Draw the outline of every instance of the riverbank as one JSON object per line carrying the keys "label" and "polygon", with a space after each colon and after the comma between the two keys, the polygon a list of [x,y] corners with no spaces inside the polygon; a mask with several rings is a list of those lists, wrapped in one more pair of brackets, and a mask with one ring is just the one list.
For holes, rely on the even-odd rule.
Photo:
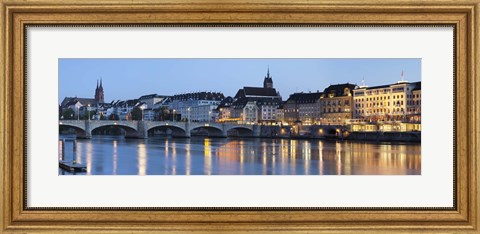
{"label": "riverbank", "polygon": [[349,133],[348,137],[346,137],[346,139],[351,140],[372,141],[395,142],[421,142],[421,132],[351,132],[353,133]]}
{"label": "riverbank", "polygon": [[328,125],[313,125],[311,126],[302,126],[298,127],[284,126],[283,127],[277,126],[261,126],[259,137],[264,138],[300,139],[316,139],[339,140],[361,141],[394,142],[421,142],[421,131],[399,132],[382,132],[378,131],[362,132],[349,132],[344,126]]}

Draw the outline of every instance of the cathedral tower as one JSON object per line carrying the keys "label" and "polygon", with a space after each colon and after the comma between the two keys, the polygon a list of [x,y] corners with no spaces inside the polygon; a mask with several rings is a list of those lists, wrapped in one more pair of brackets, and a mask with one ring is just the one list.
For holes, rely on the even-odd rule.
{"label": "cathedral tower", "polygon": [[97,79],[97,86],[95,92],[95,99],[97,103],[104,103],[104,92],[102,83],[102,79],[100,79],[100,86]]}

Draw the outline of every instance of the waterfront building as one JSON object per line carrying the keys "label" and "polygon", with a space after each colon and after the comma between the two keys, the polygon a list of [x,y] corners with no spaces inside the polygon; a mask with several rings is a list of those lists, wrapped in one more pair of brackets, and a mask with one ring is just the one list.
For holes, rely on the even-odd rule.
{"label": "waterfront building", "polygon": [[167,110],[169,106],[169,102],[170,103],[172,99],[171,98],[173,97],[169,96],[164,96],[164,97],[161,101],[157,102],[153,105],[153,109],[155,110],[156,109],[166,108]]}
{"label": "waterfront building", "polygon": [[321,96],[320,107],[321,105],[321,118],[319,122],[320,124],[329,125],[345,125],[347,120],[352,118],[353,112],[354,111],[353,104],[353,91],[358,85],[346,83],[344,84],[329,85],[323,92]]}
{"label": "waterfront building", "polygon": [[191,92],[193,93],[179,94],[175,95],[170,98],[170,102],[168,103],[168,107],[172,112],[173,115],[181,115],[181,119],[195,121],[199,122],[210,121],[214,120],[215,116],[215,112],[214,111],[225,97],[222,92]]}
{"label": "waterfront building", "polygon": [[112,106],[111,107],[107,109],[107,113],[106,114],[107,118],[111,118],[112,114],[113,115],[117,116],[119,120],[129,120],[131,119],[130,114],[133,109],[140,103],[138,99],[129,99],[131,100],[120,101],[120,100],[113,102]]}
{"label": "waterfront building", "polygon": [[97,104],[96,111],[95,116],[94,114],[94,119],[100,120],[109,118],[108,117],[108,113],[107,115],[108,109],[112,107],[113,101],[110,103],[101,103]]}
{"label": "waterfront building", "polygon": [[263,87],[244,87],[238,90],[233,100],[230,112],[230,118],[236,120],[240,123],[255,124],[259,123],[262,124],[272,124],[276,122],[276,114],[278,106],[282,103],[282,99],[280,95],[273,86],[273,78],[270,76],[269,69],[264,79]]}
{"label": "waterfront building", "polygon": [[[80,110],[80,109],[83,105],[81,102],[75,99],[69,97],[65,97],[60,106],[60,111],[62,114],[60,118],[71,118],[69,119],[75,118],[79,118]],[[63,116],[63,114],[67,109],[71,109],[73,112],[74,116]],[[72,99],[74,100],[69,100]]]}
{"label": "waterfront building", "polygon": [[317,92],[310,92],[306,93],[302,92],[290,95],[289,99],[284,103],[283,108],[284,116],[283,121],[289,124],[316,125],[345,125],[347,120],[352,118],[353,109],[352,104],[353,91],[357,85],[347,83],[342,84],[330,85],[321,92],[317,90]]}
{"label": "waterfront building", "polygon": [[97,86],[96,86],[94,98],[65,97],[60,106],[60,113],[68,109],[72,109],[75,114],[76,118],[78,118],[78,115],[83,115],[89,111],[95,111],[95,114],[99,107],[105,104],[104,101],[104,93],[102,81],[100,78],[100,84],[97,79]]}
{"label": "waterfront building", "polygon": [[214,121],[217,117],[217,112],[215,111],[217,107],[217,105],[196,105],[198,106],[193,106],[189,109],[187,109],[187,115],[182,115],[182,119],[191,119],[191,121],[198,122],[207,122]]}
{"label": "waterfront building", "polygon": [[318,91],[313,93],[309,92],[310,93],[297,93],[291,94],[287,100],[283,105],[284,114],[283,121],[290,125],[297,124],[308,125],[315,124],[319,124],[321,116],[321,104],[320,100],[323,93]]}
{"label": "waterfront building", "polygon": [[168,108],[171,100],[171,96],[166,96],[165,98],[158,102],[153,105],[152,109],[154,113],[154,120],[166,120],[170,119],[171,115],[168,113],[170,112]]}
{"label": "waterfront building", "polygon": [[[420,82],[410,83],[406,81],[399,81],[398,83],[371,87],[362,86],[354,90],[354,119],[361,119],[368,122],[389,121],[396,121],[407,122],[407,113],[413,108],[418,108],[417,104],[412,106],[414,99],[413,91],[417,86],[420,87]],[[420,96],[414,100],[420,102]],[[420,109],[418,109],[417,115],[421,114]],[[416,93],[418,96],[418,91]]]}
{"label": "waterfront building", "polygon": [[285,117],[284,106],[285,102],[282,102],[278,107],[276,111],[276,120],[277,124],[283,124],[284,120],[285,122]]}
{"label": "waterfront building", "polygon": [[155,116],[155,114],[152,108],[147,108],[143,109],[143,120],[148,121],[153,121]]}
{"label": "waterfront building", "polygon": [[229,96],[222,100],[216,110],[215,110],[218,114],[217,113],[218,119],[217,117],[216,122],[230,122],[239,121],[236,119],[232,119],[231,116],[231,112],[233,100],[233,98]]}
{"label": "waterfront building", "polygon": [[140,96],[138,100],[145,103],[148,109],[149,108],[154,108],[156,104],[163,101],[169,97],[169,96],[154,94],[151,94],[147,95]]}
{"label": "waterfront building", "polygon": [[232,114],[233,119],[238,119],[237,123],[248,124],[256,124],[260,122],[259,117],[259,109],[257,105],[256,104],[256,100],[250,100],[246,98],[242,98],[233,102],[231,115]]}
{"label": "waterfront building", "polygon": [[168,108],[168,104],[165,104],[166,101],[169,100],[169,96],[163,95],[154,94],[150,94],[148,95],[144,95],[138,98],[140,102],[144,103],[143,110],[143,119],[152,121],[156,119],[160,119],[159,115],[161,114],[162,108]]}
{"label": "waterfront building", "polygon": [[421,131],[421,82],[409,82],[404,80],[402,71],[401,80],[396,83],[392,84],[370,87],[363,85],[354,91],[354,119],[350,120],[351,131],[380,131],[384,132],[393,131]]}
{"label": "waterfront building", "polygon": [[413,87],[412,94],[408,97],[407,104],[410,104],[409,105],[407,109],[408,121],[411,122],[416,123],[420,123],[421,121],[421,82],[417,82],[415,83],[416,85],[414,89]]}
{"label": "waterfront building", "polygon": [[66,97],[65,97],[60,106],[62,112],[68,109],[71,109],[74,113],[76,118],[79,118],[79,115],[82,116],[86,113],[87,108],[89,109],[88,110],[92,111],[96,110],[97,106],[97,103],[95,99],[89,98]]}

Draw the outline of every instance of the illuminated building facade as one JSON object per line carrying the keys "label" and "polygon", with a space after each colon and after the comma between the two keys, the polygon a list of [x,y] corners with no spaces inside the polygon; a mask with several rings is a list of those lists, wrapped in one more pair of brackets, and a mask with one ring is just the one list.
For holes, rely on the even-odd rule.
{"label": "illuminated building facade", "polygon": [[319,92],[311,93],[305,93],[297,93],[291,94],[287,101],[283,105],[284,116],[283,118],[285,122],[291,125],[296,124],[309,125],[314,124],[318,124],[320,120],[321,116],[321,107],[320,100],[323,93]]}
{"label": "illuminated building facade", "polygon": [[171,100],[168,104],[168,108],[172,111],[173,115],[181,115],[181,119],[201,122],[206,121],[212,121],[215,117],[215,110],[223,99],[225,98],[223,93],[217,92],[195,92],[189,93],[175,95],[170,98]]}
{"label": "illuminated building facade", "polygon": [[[354,95],[354,119],[361,119],[368,122],[389,121],[400,121],[404,122],[408,121],[407,116],[411,111],[413,109],[418,110],[417,114],[420,115],[421,113],[418,105],[414,105],[415,101],[419,101],[420,97],[414,99],[413,90],[420,86],[420,82],[411,83],[404,81],[397,82],[399,83],[372,87],[362,86],[353,91]],[[418,95],[418,90],[415,94]]]}
{"label": "illuminated building facade", "polygon": [[221,102],[215,111],[216,113],[217,111],[217,117],[216,122],[229,122],[238,121],[231,118],[231,107],[233,102],[233,98],[229,96],[224,99]]}
{"label": "illuminated building facade", "polygon": [[323,92],[297,93],[292,94],[284,104],[284,122],[291,124],[314,125],[320,124],[325,125],[344,125],[348,119],[352,119],[353,107],[353,91],[357,86],[354,84],[345,83],[345,84],[329,85]]}
{"label": "illuminated building facade", "polygon": [[359,86],[352,84],[347,83],[343,84],[331,85],[325,89],[321,97],[321,114],[320,124],[329,125],[345,125],[347,120],[351,119],[353,114],[353,90]]}
{"label": "illuminated building facade", "polygon": [[277,108],[281,105],[282,99],[280,95],[273,86],[273,80],[268,71],[267,75],[264,79],[263,87],[244,87],[238,91],[233,100],[230,110],[230,118],[240,123],[253,124],[272,124],[276,122]]}
{"label": "illuminated building facade", "polygon": [[420,123],[421,121],[421,82],[416,82],[416,87],[412,90],[412,94],[408,94],[411,95],[408,97],[407,104],[409,104],[407,111],[408,119],[409,122]]}

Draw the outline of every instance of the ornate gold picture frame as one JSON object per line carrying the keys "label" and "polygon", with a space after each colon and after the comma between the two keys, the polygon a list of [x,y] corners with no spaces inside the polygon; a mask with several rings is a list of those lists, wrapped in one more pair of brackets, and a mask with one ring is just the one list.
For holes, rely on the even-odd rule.
{"label": "ornate gold picture frame", "polygon": [[[441,1],[426,0],[415,3],[408,1],[359,1],[355,0],[335,2],[321,0],[315,1],[205,1],[154,1],[142,0],[135,3],[120,0],[104,1],[81,0],[62,2],[52,0],[34,1],[2,0],[1,5],[2,45],[0,99],[0,120],[2,157],[0,161],[1,197],[1,232],[55,232],[62,233],[76,231],[96,233],[101,232],[185,232],[189,231],[212,232],[316,232],[403,231],[456,232],[461,231],[478,233],[480,224],[478,199],[479,169],[478,153],[480,116],[478,110],[480,103],[478,95],[480,90],[478,70],[479,64],[479,0]],[[453,25],[455,29],[455,120],[455,155],[454,166],[455,194],[454,209],[330,209],[326,210],[310,209],[273,209],[255,208],[233,209],[209,209],[155,210],[139,208],[111,209],[33,209],[26,207],[26,168],[25,154],[27,149],[25,140],[26,90],[25,30],[27,25],[129,25],[153,24],[300,24],[401,26],[406,25]]]}

